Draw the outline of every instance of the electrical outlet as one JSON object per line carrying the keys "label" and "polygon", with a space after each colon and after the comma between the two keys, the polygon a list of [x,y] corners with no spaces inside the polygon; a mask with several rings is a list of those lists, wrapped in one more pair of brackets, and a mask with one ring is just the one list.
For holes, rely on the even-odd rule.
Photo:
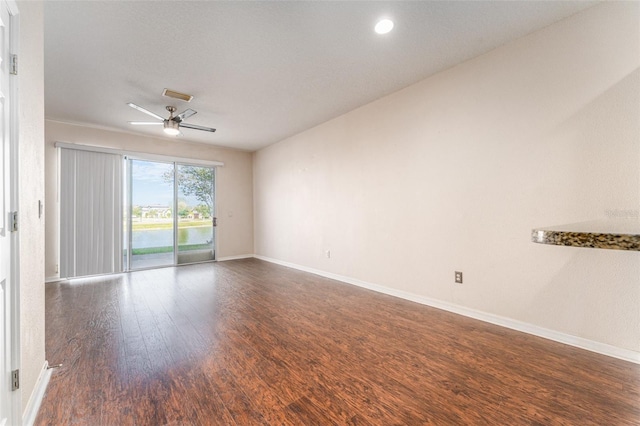
{"label": "electrical outlet", "polygon": [[55,272],[56,274],[59,273],[59,266],[57,263],[55,266]]}
{"label": "electrical outlet", "polygon": [[463,284],[463,273],[459,271],[455,271],[455,283]]}
{"label": "electrical outlet", "polygon": [[331,258],[331,254],[330,250],[326,250],[326,256],[327,258]]}

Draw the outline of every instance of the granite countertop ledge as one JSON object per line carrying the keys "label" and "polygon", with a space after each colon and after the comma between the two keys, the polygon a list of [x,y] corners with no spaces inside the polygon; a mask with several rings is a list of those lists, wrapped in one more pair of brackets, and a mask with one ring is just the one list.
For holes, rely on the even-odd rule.
{"label": "granite countertop ledge", "polygon": [[629,219],[611,219],[577,223],[557,226],[533,228],[531,235],[532,241],[536,243],[565,246],[591,248],[610,249],[636,251],[640,251],[640,220],[636,218]]}

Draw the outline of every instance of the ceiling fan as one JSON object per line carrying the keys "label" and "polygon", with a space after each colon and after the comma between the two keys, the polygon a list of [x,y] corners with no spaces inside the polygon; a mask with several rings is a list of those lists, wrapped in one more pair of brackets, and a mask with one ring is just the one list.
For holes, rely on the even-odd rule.
{"label": "ceiling fan", "polygon": [[184,123],[184,120],[196,114],[196,110],[188,109],[174,116],[174,114],[177,109],[173,106],[166,106],[166,109],[170,114],[169,118],[165,118],[133,103],[128,103],[127,105],[162,121],[147,122],[135,121],[129,121],[129,124],[136,125],[163,125],[165,134],[174,136],[181,135],[180,128],[186,128],[210,132],[215,132],[217,129]]}

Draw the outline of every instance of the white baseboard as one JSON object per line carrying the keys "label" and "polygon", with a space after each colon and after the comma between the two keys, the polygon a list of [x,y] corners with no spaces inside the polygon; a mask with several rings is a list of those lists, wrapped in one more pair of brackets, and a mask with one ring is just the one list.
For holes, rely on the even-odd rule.
{"label": "white baseboard", "polygon": [[35,421],[45,393],[52,373],[52,370],[48,368],[48,363],[46,360],[39,375],[34,388],[30,396],[24,412],[22,424],[25,426],[32,426]]}
{"label": "white baseboard", "polygon": [[55,276],[45,277],[45,283],[50,283],[59,281],[64,280],[57,276],[57,275]]}
{"label": "white baseboard", "polygon": [[500,326],[576,347],[604,355],[635,363],[640,365],[640,352],[629,350],[548,329],[509,318],[480,311],[443,301],[422,296],[370,283],[356,279],[283,261],[259,255],[254,255],[255,258],[276,264],[311,273],[321,276],[400,298],[447,311]]}
{"label": "white baseboard", "polygon": [[256,257],[252,254],[247,254],[243,255],[241,255],[222,257],[215,260],[219,261],[224,261],[235,260],[251,258]]}

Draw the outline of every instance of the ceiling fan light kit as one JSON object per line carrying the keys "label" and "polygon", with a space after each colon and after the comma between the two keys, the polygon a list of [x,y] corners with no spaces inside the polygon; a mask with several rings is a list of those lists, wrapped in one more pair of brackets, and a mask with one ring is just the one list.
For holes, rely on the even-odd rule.
{"label": "ceiling fan light kit", "polygon": [[184,120],[196,114],[197,112],[191,109],[187,109],[176,116],[173,115],[177,109],[173,106],[166,106],[166,110],[170,113],[170,117],[166,119],[144,108],[132,103],[128,103],[127,105],[135,109],[162,121],[151,122],[129,121],[129,124],[136,125],[163,125],[163,129],[166,135],[176,136],[181,134],[181,127],[210,132],[214,132],[217,130],[213,128],[184,123]]}
{"label": "ceiling fan light kit", "polygon": [[176,136],[180,134],[179,125],[178,123],[172,120],[165,120],[164,123],[164,132],[169,135],[174,136]]}

